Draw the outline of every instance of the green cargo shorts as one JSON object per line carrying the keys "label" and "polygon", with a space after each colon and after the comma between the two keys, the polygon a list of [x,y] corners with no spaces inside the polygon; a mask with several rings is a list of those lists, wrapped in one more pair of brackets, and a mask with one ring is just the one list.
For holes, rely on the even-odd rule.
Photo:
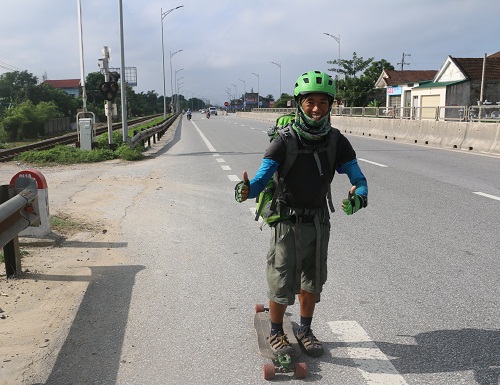
{"label": "green cargo shorts", "polygon": [[314,223],[300,223],[300,235],[302,267],[300,287],[295,281],[297,276],[295,269],[296,265],[295,224],[289,220],[278,222],[272,229],[272,235],[267,260],[266,276],[268,285],[268,298],[276,303],[286,305],[293,305],[295,301],[295,295],[301,293],[297,290],[298,286],[305,291],[317,294],[317,303],[319,300],[323,285],[327,279],[327,258],[330,233],[330,223],[320,223],[321,239],[320,262],[320,287],[316,289],[316,243],[317,235]]}

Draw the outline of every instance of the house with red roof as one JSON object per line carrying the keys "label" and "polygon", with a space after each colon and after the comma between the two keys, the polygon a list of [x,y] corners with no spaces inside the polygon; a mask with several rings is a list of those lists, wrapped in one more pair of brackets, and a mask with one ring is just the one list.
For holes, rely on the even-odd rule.
{"label": "house with red roof", "polygon": [[[439,70],[407,71],[396,71],[384,70],[375,84],[375,88],[386,88],[386,106],[393,107],[397,112],[399,107],[404,107],[402,116],[410,117],[410,110],[414,111],[416,118],[427,118],[432,119],[436,118],[436,107],[442,107],[444,118],[461,118],[460,114],[464,112],[459,110],[464,106],[485,105],[493,104],[500,106],[500,51],[491,55],[480,58],[456,58],[449,55]],[[500,111],[493,111],[500,116]]]}
{"label": "house with red roof", "polygon": [[80,79],[64,79],[62,80],[47,80],[42,83],[45,84],[49,84],[53,87],[57,89],[60,89],[69,94],[75,96],[81,96],[81,94]]}
{"label": "house with red roof", "polygon": [[432,82],[422,84],[412,90],[412,96],[414,100],[413,106],[429,107],[444,106],[450,106],[450,112],[453,106],[468,106],[479,105],[500,104],[500,52],[481,58],[456,58],[449,55],[446,60],[437,73]]}
{"label": "house with red roof", "polygon": [[406,70],[402,71],[394,70],[384,70],[375,84],[375,88],[386,88],[386,106],[395,108],[402,107],[412,107],[412,89],[422,84],[428,83],[432,81],[436,75],[438,71],[434,70]]}

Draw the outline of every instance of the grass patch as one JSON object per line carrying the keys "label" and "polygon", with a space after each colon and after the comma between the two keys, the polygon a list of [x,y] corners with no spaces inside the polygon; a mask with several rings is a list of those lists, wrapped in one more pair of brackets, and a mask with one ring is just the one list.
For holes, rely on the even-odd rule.
{"label": "grass patch", "polygon": [[98,231],[98,226],[82,222],[78,222],[68,217],[59,216],[55,215],[51,215],[50,222],[52,231],[58,234],[65,235],[70,235],[79,232],[94,231]]}

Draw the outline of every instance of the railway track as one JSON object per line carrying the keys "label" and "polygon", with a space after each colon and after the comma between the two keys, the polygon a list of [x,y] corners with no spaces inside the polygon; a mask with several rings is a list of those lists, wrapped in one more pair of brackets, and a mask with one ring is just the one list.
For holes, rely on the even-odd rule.
{"label": "railway track", "polygon": [[[50,149],[58,145],[68,145],[75,144],[78,140],[78,133],[71,133],[68,134],[34,143],[27,145],[0,151],[0,163],[11,161],[24,152],[45,150]],[[156,116],[150,116],[134,119],[129,121],[129,124],[136,124],[158,117]],[[96,127],[96,135],[100,135],[107,132],[109,128],[106,125],[102,126]],[[115,123],[112,127],[113,131],[123,128],[121,123]]]}

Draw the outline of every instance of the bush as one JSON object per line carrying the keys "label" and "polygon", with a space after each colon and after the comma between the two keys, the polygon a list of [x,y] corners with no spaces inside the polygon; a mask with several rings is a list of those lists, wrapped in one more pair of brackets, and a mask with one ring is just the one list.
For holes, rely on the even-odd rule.
{"label": "bush", "polygon": [[21,154],[18,159],[25,162],[32,163],[43,164],[47,163],[62,164],[89,163],[99,162],[116,158],[114,152],[108,149],[82,150],[72,147],[60,145],[48,150],[36,151],[31,151]]}
{"label": "bush", "polygon": [[119,146],[115,152],[115,154],[120,158],[126,160],[132,161],[136,160],[140,160],[144,158],[144,156],[141,151],[142,149],[137,147],[132,149],[129,145],[123,143],[120,147]]}
{"label": "bush", "polygon": [[[99,148],[108,149],[109,147],[108,133],[103,133],[96,138],[97,147]],[[113,134],[113,143],[115,147],[116,148],[120,147],[123,143],[123,139],[122,132],[118,131],[114,131]]]}

